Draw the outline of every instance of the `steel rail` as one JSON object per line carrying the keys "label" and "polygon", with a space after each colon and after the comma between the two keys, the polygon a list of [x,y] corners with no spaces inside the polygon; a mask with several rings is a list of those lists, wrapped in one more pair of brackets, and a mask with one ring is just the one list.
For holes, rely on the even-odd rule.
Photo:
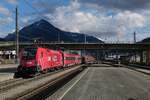
{"label": "steel rail", "polygon": [[58,70],[53,72],[52,72],[40,75],[37,76],[32,78],[24,79],[21,78],[17,79],[12,79],[5,82],[5,81],[1,83],[0,84],[0,93],[4,92],[10,89],[14,88],[18,86],[32,81],[42,79],[40,78],[46,77],[50,75],[56,74],[56,73],[64,71],[65,70]]}
{"label": "steel rail", "polygon": [[56,73],[55,76],[55,78],[53,78],[45,83],[41,84],[36,87],[31,88],[21,93],[16,95],[16,96],[10,98],[6,98],[9,99],[13,100],[11,99],[16,100],[23,100],[33,98],[35,96],[36,97],[38,95],[43,93],[43,91],[49,87],[50,87],[62,80],[81,70],[82,66],[79,66],[75,68],[71,68],[70,70],[66,70],[66,73],[65,71],[61,73],[60,71],[60,73]]}

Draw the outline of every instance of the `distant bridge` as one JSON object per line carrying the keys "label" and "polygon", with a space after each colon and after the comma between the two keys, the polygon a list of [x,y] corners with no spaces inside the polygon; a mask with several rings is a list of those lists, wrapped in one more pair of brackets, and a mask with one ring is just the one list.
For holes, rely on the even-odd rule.
{"label": "distant bridge", "polygon": [[[20,48],[29,47],[39,46],[51,48],[57,48],[72,49],[82,50],[83,49],[102,49],[117,50],[115,49],[122,50],[150,50],[150,43],[135,43],[137,44],[129,43],[20,43],[19,46],[20,44]],[[15,49],[15,43],[11,42],[13,43],[7,42],[9,43],[0,43],[0,50],[11,49]]]}

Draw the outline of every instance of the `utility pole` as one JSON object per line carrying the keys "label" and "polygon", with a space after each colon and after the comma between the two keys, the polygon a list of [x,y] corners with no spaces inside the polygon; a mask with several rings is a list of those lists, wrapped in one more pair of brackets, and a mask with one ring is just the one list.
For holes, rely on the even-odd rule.
{"label": "utility pole", "polygon": [[16,22],[15,25],[16,23],[16,62],[18,65],[19,61],[19,38],[18,25],[18,7],[16,5],[16,11],[15,9],[16,15],[16,20],[15,18]]}
{"label": "utility pole", "polygon": [[[136,32],[134,32],[133,36],[134,34],[134,44],[136,44]],[[136,50],[134,53],[134,62],[136,62]]]}
{"label": "utility pole", "polygon": [[134,43],[136,43],[136,32],[134,32],[133,36],[134,34]]}
{"label": "utility pole", "polygon": [[85,45],[84,50],[84,55],[86,55],[86,34],[84,34],[84,45],[85,43],[84,47]]}
{"label": "utility pole", "polygon": [[60,32],[58,32],[57,35],[57,42],[60,43],[61,42],[60,39]]}
{"label": "utility pole", "polygon": [[84,36],[84,41],[86,45],[86,34],[84,34],[85,38]]}

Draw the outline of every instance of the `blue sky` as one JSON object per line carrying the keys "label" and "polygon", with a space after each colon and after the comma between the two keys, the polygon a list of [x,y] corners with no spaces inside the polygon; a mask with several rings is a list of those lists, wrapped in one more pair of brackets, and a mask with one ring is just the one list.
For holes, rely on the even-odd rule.
{"label": "blue sky", "polygon": [[19,27],[20,29],[32,23],[41,19],[45,19],[55,26],[63,30],[67,31],[83,33],[90,35],[92,35],[103,40],[111,42],[112,41],[133,41],[133,32],[137,32],[137,40],[141,40],[147,37],[150,37],[150,26],[149,28],[150,22],[150,1],[148,0],[1,0],[0,3],[0,37],[3,37],[10,33],[14,32],[15,26],[15,20],[14,22],[15,16],[15,9],[16,5],[18,5],[19,11]]}

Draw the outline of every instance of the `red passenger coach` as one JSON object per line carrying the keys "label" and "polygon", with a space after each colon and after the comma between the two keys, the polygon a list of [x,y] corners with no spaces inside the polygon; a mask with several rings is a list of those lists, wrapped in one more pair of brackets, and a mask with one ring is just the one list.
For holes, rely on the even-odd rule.
{"label": "red passenger coach", "polygon": [[82,63],[81,62],[81,56],[76,54],[74,54],[64,53],[64,67],[70,66],[78,64]]}
{"label": "red passenger coach", "polygon": [[81,55],[76,55],[76,58],[75,63],[77,64],[81,64],[82,60],[82,59]]}

